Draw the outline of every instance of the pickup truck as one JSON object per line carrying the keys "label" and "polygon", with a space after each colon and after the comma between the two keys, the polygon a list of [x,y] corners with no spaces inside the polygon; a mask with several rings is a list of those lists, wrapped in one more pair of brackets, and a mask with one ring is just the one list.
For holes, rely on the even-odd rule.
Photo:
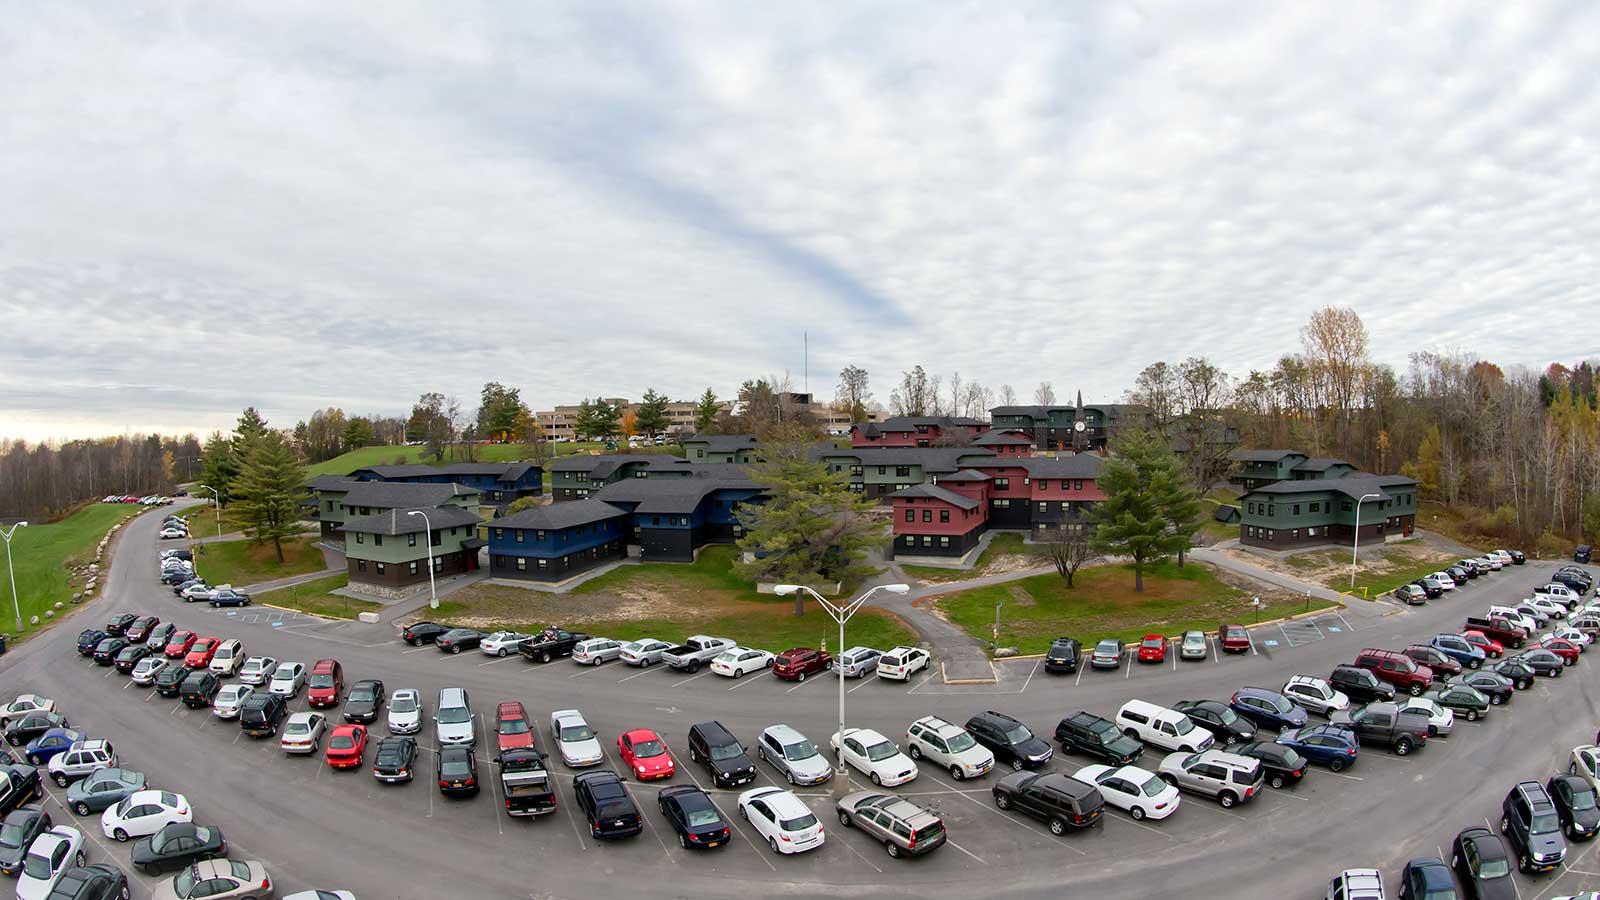
{"label": "pickup truck", "polygon": [[0,816],[4,816],[36,797],[42,797],[41,779],[37,769],[30,766],[20,766],[0,765]]}
{"label": "pickup truck", "polygon": [[1427,715],[1407,711],[1402,712],[1395,703],[1376,702],[1353,710],[1335,711],[1330,717],[1330,724],[1352,730],[1362,745],[1377,744],[1389,746],[1396,755],[1404,756],[1426,744],[1429,727]]}
{"label": "pickup truck", "polygon": [[723,652],[736,646],[735,642],[730,639],[697,635],[688,638],[686,642],[663,652],[661,659],[672,668],[685,670],[692,674]]}
{"label": "pickup truck", "polygon": [[502,752],[497,760],[502,793],[508,816],[535,816],[556,811],[557,799],[545,763],[545,754],[531,748],[518,748]]}
{"label": "pickup truck", "polygon": [[523,641],[518,648],[520,653],[527,659],[547,663],[553,658],[560,656],[569,656],[576,644],[589,639],[590,635],[581,632],[577,633],[558,629],[548,629]]}
{"label": "pickup truck", "polygon": [[1510,647],[1522,648],[1528,635],[1525,630],[1510,623],[1510,621],[1500,616],[1487,617],[1467,617],[1462,631],[1475,630]]}

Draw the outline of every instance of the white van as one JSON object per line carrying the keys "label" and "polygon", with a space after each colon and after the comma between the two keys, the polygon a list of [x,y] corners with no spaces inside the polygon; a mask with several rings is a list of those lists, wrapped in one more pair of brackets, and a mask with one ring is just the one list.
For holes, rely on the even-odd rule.
{"label": "white van", "polygon": [[1186,715],[1171,709],[1136,699],[1125,703],[1117,713],[1115,721],[1125,734],[1169,751],[1198,752],[1210,749],[1216,740],[1210,731],[1199,727]]}

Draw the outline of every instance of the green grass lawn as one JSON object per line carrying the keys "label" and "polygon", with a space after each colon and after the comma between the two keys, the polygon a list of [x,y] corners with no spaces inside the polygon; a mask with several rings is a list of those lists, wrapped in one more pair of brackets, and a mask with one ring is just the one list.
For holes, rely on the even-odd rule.
{"label": "green grass lawn", "polygon": [[[1001,611],[1000,646],[1016,646],[1022,654],[1043,653],[1055,636],[1072,636],[1089,645],[1105,637],[1136,641],[1147,633],[1174,635],[1190,629],[1213,631],[1224,622],[1250,623],[1257,618],[1250,605],[1251,595],[1218,580],[1209,566],[1192,562],[1181,569],[1171,562],[1146,571],[1144,593],[1135,593],[1132,568],[1125,565],[1100,566],[1079,571],[1072,589],[1055,573],[945,595],[934,601],[947,617],[984,643],[990,642],[996,604],[1005,603]],[[1264,596],[1259,618],[1264,620],[1331,605],[1322,601],[1298,599],[1270,600]]]}
{"label": "green grass lawn", "polygon": [[321,570],[326,566],[322,552],[316,545],[317,536],[305,536],[283,541],[285,561],[280,564],[271,543],[258,544],[245,540],[196,545],[196,570],[211,585],[230,584],[242,588],[248,585]]}
{"label": "green grass lawn", "polygon": [[[807,604],[803,617],[794,617],[794,599],[756,593],[752,584],[739,578],[730,567],[736,555],[732,546],[707,546],[694,563],[652,563],[621,567],[587,582],[565,595],[494,585],[472,585],[442,600],[436,619],[476,627],[503,627],[527,631],[557,625],[622,640],[649,636],[672,642],[697,633],[729,637],[748,645],[775,651],[801,646],[815,647],[826,638],[830,650],[837,650],[837,626],[815,604]],[[916,634],[898,619],[869,607],[853,618],[847,629],[847,642],[884,648],[916,641]]]}
{"label": "green grass lawn", "polygon": [[326,617],[353,620],[360,612],[375,612],[383,608],[383,604],[331,593],[334,589],[344,588],[348,583],[348,574],[341,574],[260,594],[252,598],[256,603],[297,610]]}
{"label": "green grass lawn", "polygon": [[[426,446],[385,445],[359,448],[306,468],[308,478],[323,475],[345,475],[359,468],[400,463],[423,463]],[[518,444],[488,444],[476,446],[475,458],[480,462],[508,462],[520,460],[527,452],[526,446]],[[600,449],[601,444],[592,442],[569,442],[550,444],[555,455],[560,456]],[[463,461],[448,454],[445,464]]]}
{"label": "green grass lawn", "polygon": [[[68,602],[76,588],[69,583],[68,561],[90,561],[100,539],[112,525],[145,511],[144,507],[134,504],[109,504],[93,503],[54,523],[37,523],[15,531],[10,549],[18,601],[22,615],[24,634],[36,633],[49,623],[42,616],[56,602]],[[0,608],[6,613],[0,617],[0,631],[10,632],[14,626],[9,583],[0,581]],[[34,614],[42,617],[39,630],[27,623]],[[102,572],[107,571],[110,557],[101,562]]]}
{"label": "green grass lawn", "polygon": [[945,582],[969,580],[991,574],[991,570],[1000,557],[1030,557],[1033,565],[1044,565],[1050,562],[1044,547],[1024,544],[1023,535],[1007,532],[995,534],[970,571],[928,566],[902,565],[901,569],[907,574],[926,582]]}
{"label": "green grass lawn", "polygon": [[243,522],[238,516],[236,507],[232,506],[221,509],[221,531],[218,530],[218,517],[213,504],[208,501],[200,506],[192,507],[184,513],[187,517],[191,539],[198,540],[242,531],[245,526]]}

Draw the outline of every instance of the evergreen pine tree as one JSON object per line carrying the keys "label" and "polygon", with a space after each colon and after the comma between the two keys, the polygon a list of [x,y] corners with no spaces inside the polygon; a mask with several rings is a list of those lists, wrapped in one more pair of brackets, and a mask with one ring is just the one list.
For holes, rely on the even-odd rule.
{"label": "evergreen pine tree", "polygon": [[304,474],[292,449],[279,431],[267,430],[250,442],[250,450],[241,467],[234,486],[241,517],[252,539],[258,543],[272,542],[278,561],[284,562],[282,540],[297,533],[299,529],[298,497],[303,490]]}

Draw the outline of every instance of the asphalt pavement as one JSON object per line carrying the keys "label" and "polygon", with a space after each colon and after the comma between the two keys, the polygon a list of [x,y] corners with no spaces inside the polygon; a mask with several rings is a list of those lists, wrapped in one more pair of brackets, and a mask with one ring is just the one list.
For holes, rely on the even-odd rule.
{"label": "asphalt pavement", "polygon": [[[1591,741],[1600,722],[1599,657],[1584,660],[1559,680],[1541,680],[1509,705],[1404,759],[1371,747],[1343,774],[1314,768],[1303,783],[1230,810],[1191,794],[1167,821],[1138,823],[1110,809],[1102,827],[1056,838],[1040,823],[996,810],[989,792],[998,775],[959,784],[930,766],[897,792],[936,809],[949,825],[950,845],[925,858],[895,861],[860,833],[837,826],[828,786],[799,793],[828,827],[823,849],[790,858],[773,855],[736,816],[734,791],[712,793],[737,830],[729,846],[706,853],[678,848],[653,803],[662,783],[628,782],[648,822],[643,835],[616,843],[595,842],[574,809],[569,771],[560,766],[560,810],[538,819],[509,819],[490,777],[475,800],[443,799],[426,776],[408,785],[378,785],[369,771],[333,772],[319,758],[287,758],[270,742],[241,737],[237,726],[155,695],[75,655],[75,634],[122,611],[152,613],[203,633],[242,639],[248,651],[307,663],[330,656],[342,660],[347,680],[380,677],[389,689],[418,687],[429,705],[445,685],[468,689],[482,728],[500,700],[524,701],[547,748],[551,710],[579,707],[607,745],[609,766],[620,769],[613,740],[624,730],[649,726],[662,734],[680,765],[670,784],[711,784],[689,761],[684,738],[691,723],[718,718],[750,747],[762,727],[787,721],[822,746],[837,726],[836,682],[826,677],[786,684],[765,673],[737,680],[610,664],[598,668],[406,647],[388,624],[337,623],[255,607],[220,611],[183,603],[156,581],[157,511],[125,527],[103,596],[0,660],[0,691],[54,697],[77,727],[115,742],[125,766],[146,772],[151,785],[187,794],[201,823],[221,826],[236,858],[263,860],[284,893],[311,888],[353,890],[360,898],[578,898],[644,894],[710,898],[881,896],[885,889],[946,897],[961,891],[996,897],[1091,896],[1116,899],[1173,895],[1240,900],[1322,896],[1328,878],[1346,867],[1378,866],[1393,886],[1406,859],[1443,853],[1459,829],[1498,821],[1500,801],[1516,780],[1547,777],[1565,766],[1570,747]],[[848,724],[875,728],[902,743],[908,723],[930,712],[959,723],[984,708],[1007,712],[1048,738],[1061,716],[1082,708],[1109,717],[1130,697],[1166,704],[1189,698],[1227,699],[1241,685],[1277,687],[1293,673],[1324,674],[1366,646],[1396,648],[1460,627],[1461,618],[1541,584],[1557,564],[1533,562],[1476,580],[1439,601],[1409,609],[1385,603],[1254,630],[1250,652],[1196,662],[1126,663],[1117,670],[1050,677],[1036,660],[1001,661],[995,684],[946,685],[931,670],[902,685],[874,678],[847,683]],[[1539,878],[1516,876],[1521,900],[1539,900],[1600,886],[1600,864],[1590,844],[1574,846],[1562,871]],[[128,849],[99,836],[97,821],[83,821],[93,858],[127,865]],[[1069,773],[1090,760],[1058,754],[1048,768]],[[424,728],[419,772],[432,768],[433,740]],[[134,897],[149,897],[156,881],[136,874]],[[485,734],[480,743],[480,776],[492,774]],[[64,793],[49,784],[56,819],[75,819],[53,801]],[[774,771],[758,762],[758,785],[774,784]],[[1152,748],[1141,763],[1154,770],[1162,754]]]}

